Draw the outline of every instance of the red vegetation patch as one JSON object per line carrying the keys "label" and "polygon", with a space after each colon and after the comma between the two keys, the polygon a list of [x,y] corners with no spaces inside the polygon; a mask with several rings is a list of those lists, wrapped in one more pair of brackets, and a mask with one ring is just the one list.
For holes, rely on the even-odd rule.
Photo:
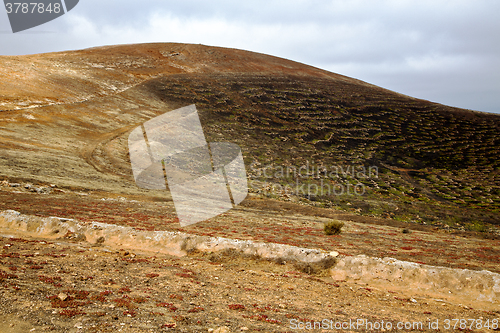
{"label": "red vegetation patch", "polygon": [[61,284],[55,281],[62,281],[62,278],[57,276],[55,277],[49,277],[41,275],[40,274],[39,279],[40,281],[45,283],[54,285],[56,287],[62,287],[62,284]]}
{"label": "red vegetation patch", "polygon": [[32,265],[28,268],[33,269],[43,269],[43,266],[37,265]]}
{"label": "red vegetation patch", "polygon": [[195,313],[199,312],[204,311],[204,308],[202,307],[195,307],[187,311],[189,313]]}
{"label": "red vegetation patch", "polygon": [[155,306],[159,307],[163,307],[167,308],[170,312],[174,312],[178,309],[171,303],[161,302],[159,302],[155,304],[157,305]]}
{"label": "red vegetation patch", "polygon": [[122,293],[122,294],[127,292],[131,292],[131,289],[128,287],[123,287],[119,289],[118,292],[118,293]]}
{"label": "red vegetation patch", "polygon": [[253,315],[249,316],[243,315],[243,317],[260,321],[275,324],[281,324],[281,322],[275,319],[268,318],[268,316],[263,314],[259,315]]}
{"label": "red vegetation patch", "polygon": [[54,308],[76,308],[87,305],[92,303],[89,301],[84,302],[82,301],[77,301],[75,300],[71,297],[69,297],[63,301],[63,300],[59,299],[58,296],[52,296],[48,298],[51,300],[51,307]]}
{"label": "red vegetation patch", "polygon": [[83,290],[77,290],[72,289],[68,290],[65,290],[63,291],[73,296],[74,299],[83,300],[87,299],[87,298],[90,293],[90,292]]}
{"label": "red vegetation patch", "polygon": [[134,306],[132,303],[132,300],[125,296],[121,298],[114,299],[113,302],[115,302],[116,306],[121,307],[125,307],[130,309],[135,307]]}
{"label": "red vegetation patch", "polygon": [[166,323],[168,324],[164,324],[160,327],[163,328],[175,328],[176,326],[176,324],[174,323]]}
{"label": "red vegetation patch", "polygon": [[138,296],[140,297],[133,297],[132,300],[133,302],[138,303],[144,303],[148,300],[146,299],[148,298],[142,297]]}
{"label": "red vegetation patch", "polygon": [[127,316],[134,317],[137,315],[137,312],[133,310],[127,310],[123,312],[123,315]]}
{"label": "red vegetation patch", "polygon": [[244,310],[245,308],[245,306],[241,304],[232,304],[228,305],[229,309],[234,310]]}
{"label": "red vegetation patch", "polygon": [[174,294],[172,294],[168,297],[172,299],[177,299],[181,301],[183,300],[183,297],[180,295]]}

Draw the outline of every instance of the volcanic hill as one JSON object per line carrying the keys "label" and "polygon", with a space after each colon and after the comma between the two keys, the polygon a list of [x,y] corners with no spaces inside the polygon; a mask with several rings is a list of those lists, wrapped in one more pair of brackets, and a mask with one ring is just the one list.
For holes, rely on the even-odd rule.
{"label": "volcanic hill", "polygon": [[[196,104],[208,141],[230,141],[238,144],[242,149],[253,191],[278,199],[285,185],[299,182],[310,185],[315,192],[294,191],[296,195],[317,206],[353,212],[359,214],[402,221],[487,232],[491,226],[500,224],[500,116],[454,108],[398,94],[364,82],[284,59],[240,50],[185,44],[143,44],[101,47],[84,50],[35,55],[0,57],[0,177],[20,182],[54,184],[61,188],[129,194],[145,194],[133,182],[126,139],[132,129],[149,119],[179,107]],[[342,195],[355,186],[361,195]],[[301,175],[285,172],[305,166]],[[372,174],[359,175],[360,170],[374,170]],[[332,186],[321,191],[321,181]],[[284,186],[269,188],[279,183]]]}
{"label": "volcanic hill", "polygon": [[[498,279],[500,256],[500,116],[450,107],[403,95],[361,81],[288,60],[247,51],[199,45],[169,43],[109,46],[76,51],[20,56],[0,56],[0,332],[52,331],[63,332],[159,332],[173,329],[184,332],[289,331],[291,321],[307,323],[327,318],[342,322],[364,318],[373,322],[442,323],[451,318],[474,318],[498,329]],[[251,192],[241,205],[214,218],[185,227],[180,227],[169,191],[140,189],[134,182],[128,150],[129,132],[153,117],[195,103],[208,142],[232,142],[241,146]],[[271,248],[276,244],[319,249],[323,255],[337,258],[322,268],[293,260],[268,260],[231,251],[207,252],[189,251],[181,258],[145,249],[145,241],[164,231],[182,232],[187,239],[243,240]],[[395,278],[368,279],[383,271],[375,260],[357,255],[403,260],[408,274],[395,270]],[[94,240],[60,227],[79,224],[94,232],[106,232],[113,225],[135,228],[119,240],[114,230]],[[359,259],[368,264],[355,267],[367,273],[343,277],[339,262]],[[341,235],[325,235],[323,226],[334,219],[345,222]],[[427,325],[418,331],[437,331]]]}

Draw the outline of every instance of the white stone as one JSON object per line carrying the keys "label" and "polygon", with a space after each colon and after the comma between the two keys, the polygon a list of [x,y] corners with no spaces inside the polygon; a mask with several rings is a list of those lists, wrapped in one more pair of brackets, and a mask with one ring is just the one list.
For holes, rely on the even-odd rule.
{"label": "white stone", "polygon": [[328,254],[333,257],[338,257],[339,256],[339,252],[335,251],[332,251]]}
{"label": "white stone", "polygon": [[212,333],[230,333],[230,329],[226,326],[223,326],[218,328]]}

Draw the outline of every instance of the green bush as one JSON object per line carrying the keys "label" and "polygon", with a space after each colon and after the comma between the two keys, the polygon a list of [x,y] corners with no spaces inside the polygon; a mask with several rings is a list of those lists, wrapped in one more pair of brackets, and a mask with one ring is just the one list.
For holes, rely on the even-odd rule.
{"label": "green bush", "polygon": [[482,232],[486,232],[488,231],[488,227],[483,223],[479,221],[475,221],[470,224],[467,225],[466,228],[471,231]]}
{"label": "green bush", "polygon": [[340,221],[336,220],[335,220],[325,223],[324,227],[324,231],[326,235],[337,235],[341,233],[341,230],[344,225],[344,223]]}

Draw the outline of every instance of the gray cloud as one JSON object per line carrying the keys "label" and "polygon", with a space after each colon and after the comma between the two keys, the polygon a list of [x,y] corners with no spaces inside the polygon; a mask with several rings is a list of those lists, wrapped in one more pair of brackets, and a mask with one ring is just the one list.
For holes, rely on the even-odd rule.
{"label": "gray cloud", "polygon": [[198,1],[176,1],[148,0],[144,1],[116,0],[107,1],[81,0],[78,6],[64,17],[23,33],[11,34],[5,11],[0,10],[0,54],[8,55],[60,51],[113,44],[149,42],[183,42],[240,48],[280,56],[353,77],[409,95],[450,105],[484,111],[500,112],[500,22],[497,18],[500,8],[500,1],[492,0],[417,1],[401,0],[370,1],[278,0],[237,2],[228,0]]}

